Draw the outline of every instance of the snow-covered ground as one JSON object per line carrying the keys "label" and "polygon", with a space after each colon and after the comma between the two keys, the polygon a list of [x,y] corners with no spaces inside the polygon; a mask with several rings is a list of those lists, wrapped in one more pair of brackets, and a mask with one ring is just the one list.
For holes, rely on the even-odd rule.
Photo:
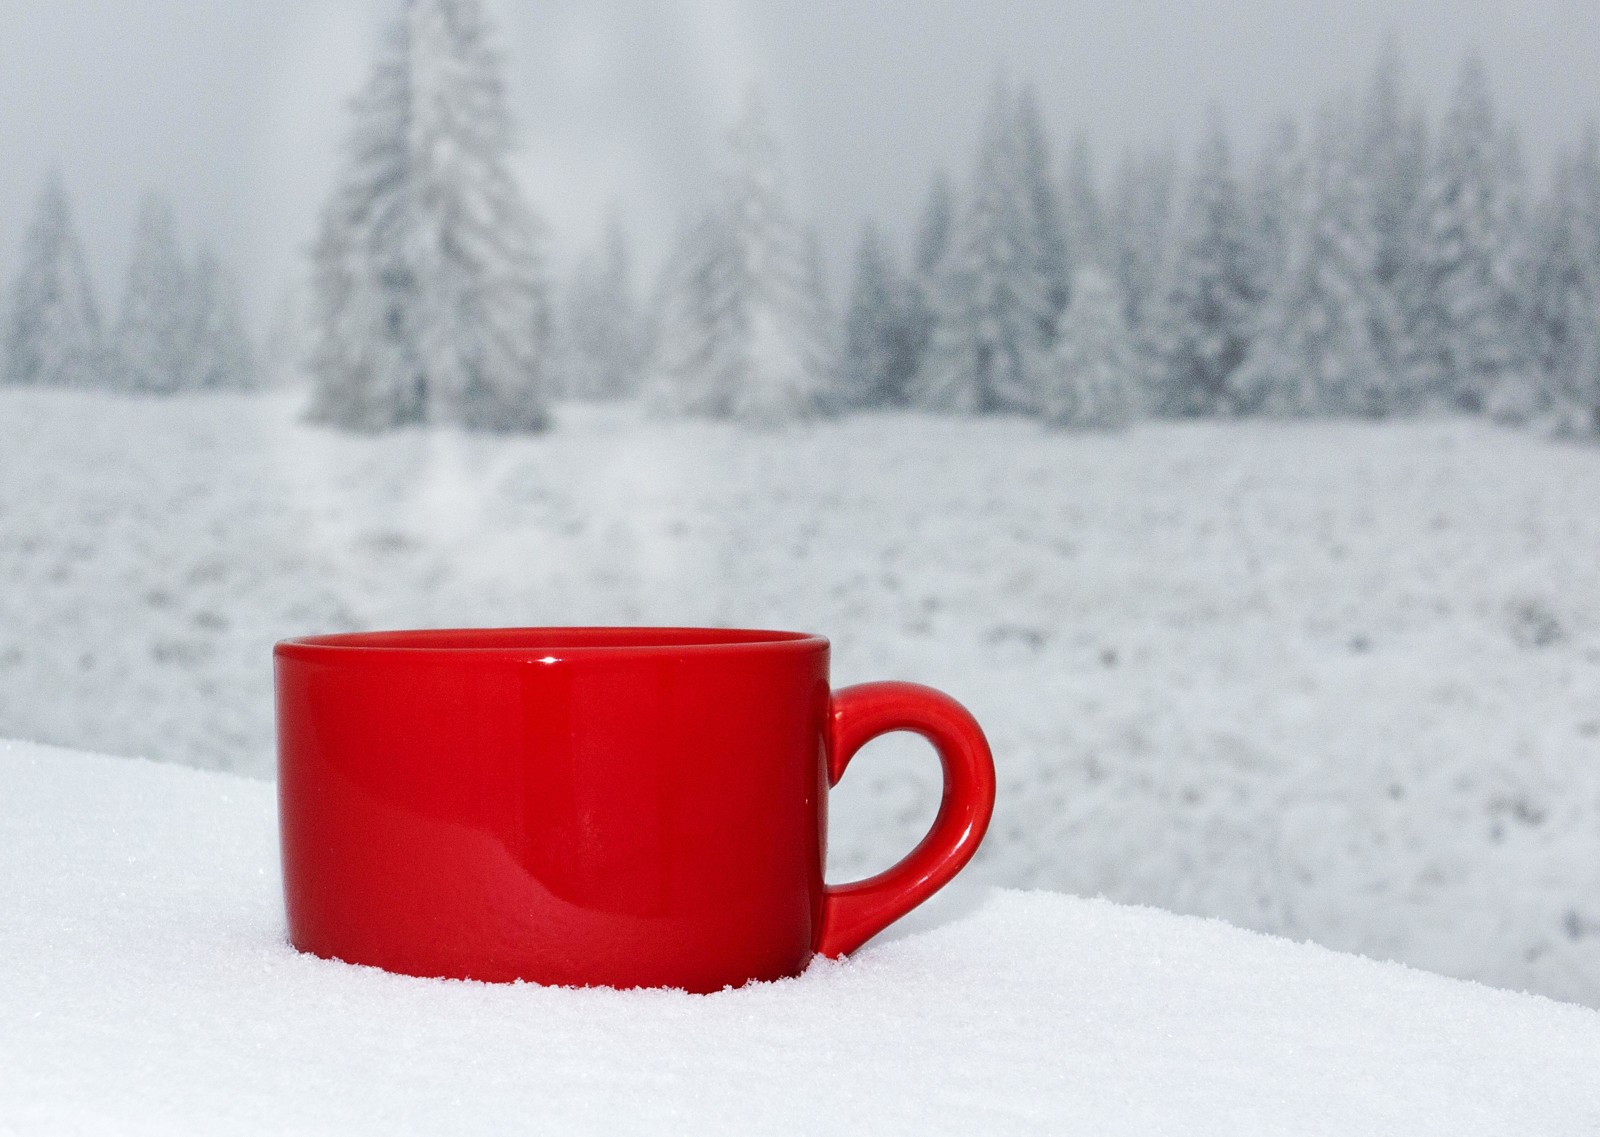
{"label": "snow-covered ground", "polygon": [[[833,639],[835,682],[894,677],[934,683],[966,702],[991,733],[1001,780],[995,823],[964,884],[1040,887],[1156,905],[1497,984],[1600,1004],[1600,453],[1476,422],[1143,424],[1117,437],[1050,434],[1033,422],[877,414],[765,434],[711,423],[644,421],[633,408],[560,407],[558,430],[540,438],[473,437],[448,430],[356,438],[298,424],[294,395],[154,400],[3,389],[0,407],[0,734],[271,776],[270,642],[285,635],[350,628],[457,624],[720,623],[814,629]],[[915,744],[875,743],[835,793],[830,873],[837,880],[885,865],[913,844],[937,802],[933,760]]]}
{"label": "snow-covered ground", "polygon": [[283,940],[271,787],[235,777],[0,742],[0,894],[8,913],[0,925],[0,1132],[11,1134],[445,1133],[656,1134],[1220,1134],[1590,1135],[1599,1129],[1600,1012],[1458,982],[1184,917],[1037,892],[993,893],[974,914],[918,936],[869,947],[850,961],[817,964],[801,978],[705,996],[418,980],[295,954]]}

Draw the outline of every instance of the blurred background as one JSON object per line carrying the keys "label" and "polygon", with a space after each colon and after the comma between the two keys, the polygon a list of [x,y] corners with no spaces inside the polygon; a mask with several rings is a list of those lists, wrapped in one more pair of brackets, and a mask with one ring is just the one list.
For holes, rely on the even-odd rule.
{"label": "blurred background", "polygon": [[[1050,888],[1163,907],[1600,1006],[1600,78],[1600,11],[1578,3],[1143,4],[751,3],[42,3],[8,0],[0,76],[0,735],[271,778],[270,644],[287,635],[364,628],[467,624],[698,623],[806,628],[833,640],[836,683],[896,676],[940,685],[973,708],[994,743],[1002,791],[989,841],[933,920],[989,885]],[[938,804],[937,764],[918,742],[875,741],[834,795],[829,876],[841,880],[883,868],[914,843]]]}

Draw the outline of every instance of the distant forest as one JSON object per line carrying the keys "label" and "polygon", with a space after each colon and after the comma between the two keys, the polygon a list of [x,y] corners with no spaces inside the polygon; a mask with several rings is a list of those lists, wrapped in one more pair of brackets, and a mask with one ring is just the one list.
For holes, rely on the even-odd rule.
{"label": "distant forest", "polygon": [[[550,279],[544,225],[507,170],[511,134],[498,55],[478,0],[407,0],[389,29],[367,85],[355,102],[339,184],[321,215],[300,355],[313,384],[312,418],[359,431],[438,421],[487,430],[542,430],[553,398],[642,398],[659,411],[769,424],[866,408],[915,407],[957,414],[1019,413],[1066,428],[1113,429],[1141,417],[1370,416],[1472,412],[1574,434],[1600,434],[1600,139],[1591,127],[1537,186],[1525,173],[1515,127],[1498,116],[1482,61],[1467,59],[1443,114],[1431,116],[1407,84],[1399,51],[1386,50],[1365,82],[1326,102],[1308,123],[1284,117],[1258,152],[1239,154],[1218,114],[1192,155],[1164,145],[1124,154],[1104,180],[1082,132],[1059,154],[1031,85],[996,81],[964,177],[933,176],[911,246],[901,250],[871,221],[862,231],[846,296],[829,298],[815,232],[787,206],[780,148],[756,92],[727,136],[725,161],[705,206],[683,220],[654,288],[640,295],[621,218],[566,281]],[[158,391],[250,386],[256,373],[228,276],[208,253],[184,263],[160,202],[149,203],[120,317],[103,335],[59,181],[47,185],[1,331],[5,382]]]}

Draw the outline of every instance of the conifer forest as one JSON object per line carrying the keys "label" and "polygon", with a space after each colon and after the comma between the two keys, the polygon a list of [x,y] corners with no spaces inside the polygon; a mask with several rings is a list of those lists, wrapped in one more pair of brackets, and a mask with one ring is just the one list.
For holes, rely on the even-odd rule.
{"label": "conifer forest", "polygon": [[[789,206],[781,141],[752,87],[701,208],[684,217],[664,265],[644,282],[619,211],[602,244],[559,280],[548,269],[549,230],[510,174],[504,66],[477,0],[416,0],[392,23],[351,115],[340,180],[324,209],[287,365],[313,382],[312,418],[359,432],[432,421],[494,431],[545,430],[550,400],[638,397],[660,412],[769,424],[893,405],[961,415],[1014,412],[1072,429],[1112,429],[1136,418],[1394,416],[1463,412],[1585,436],[1600,430],[1600,139],[1589,129],[1546,171],[1525,168],[1515,124],[1498,114],[1485,64],[1467,57],[1447,107],[1426,109],[1407,87],[1402,53],[1391,45],[1363,82],[1324,103],[1307,122],[1285,116],[1258,150],[1236,146],[1219,114],[1191,154],[1155,144],[1101,166],[1085,138],[1046,114],[1025,76],[996,78],[973,151],[931,174],[921,217],[892,219],[913,238],[901,249],[877,220],[866,220],[836,298],[814,229]],[[171,206],[153,195],[145,203],[120,308],[107,320],[86,276],[66,188],[54,175],[44,185],[5,304],[3,378],[9,384],[162,392],[248,388],[261,382],[228,269],[204,248],[187,258],[177,245]]]}

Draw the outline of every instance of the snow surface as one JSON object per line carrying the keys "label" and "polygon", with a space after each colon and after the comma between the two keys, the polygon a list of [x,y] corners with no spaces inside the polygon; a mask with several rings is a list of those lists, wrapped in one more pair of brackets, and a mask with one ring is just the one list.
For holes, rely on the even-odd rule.
{"label": "snow surface", "polygon": [[0,904],[0,1134],[428,1133],[833,1133],[1354,1134],[1593,1134],[1600,1126],[1600,1012],[1412,971],[1187,917],[1040,892],[995,891],[972,916],[782,981],[707,996],[419,980],[299,955],[283,940],[272,787],[246,778],[0,742]]}
{"label": "snow surface", "polygon": [[[283,636],[358,627],[528,623],[717,623],[811,629],[833,639],[836,683],[895,677],[935,684],[967,703],[990,733],[1001,779],[995,822],[977,859],[935,918],[969,910],[987,886],[1039,887],[1198,914],[1469,978],[1600,1005],[1600,448],[1556,445],[1480,422],[1142,424],[1116,436],[1059,434],[1022,419],[959,420],[912,414],[865,415],[765,434],[704,422],[648,422],[632,408],[559,407],[556,431],[533,439],[412,431],[365,439],[299,424],[295,395],[141,399],[0,389],[0,734],[271,777],[271,642]],[[938,804],[936,764],[920,744],[870,746],[833,795],[830,876],[839,881],[884,866],[912,847]]]}

